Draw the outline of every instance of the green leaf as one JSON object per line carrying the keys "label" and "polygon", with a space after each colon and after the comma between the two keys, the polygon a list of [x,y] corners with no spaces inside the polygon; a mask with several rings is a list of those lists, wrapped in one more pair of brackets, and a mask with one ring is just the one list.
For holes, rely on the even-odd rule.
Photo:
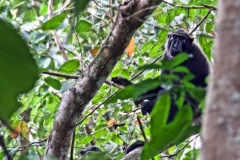
{"label": "green leaf", "polygon": [[57,90],[60,90],[61,89],[61,85],[60,81],[56,79],[51,77],[48,77],[43,80],[50,86]]}
{"label": "green leaf", "polygon": [[37,17],[36,11],[32,9],[27,9],[26,7],[26,11],[25,9],[23,16],[24,14],[23,18],[23,22],[30,22],[36,20],[36,15]]}
{"label": "green leaf", "polygon": [[201,126],[202,125],[197,125],[195,126],[190,126],[186,128],[186,129],[179,133],[175,140],[176,143],[178,144],[182,142],[191,136],[200,132]]}
{"label": "green leaf", "polygon": [[47,14],[48,8],[48,4],[45,2],[44,1],[41,5],[41,6],[39,11],[40,15],[44,15]]}
{"label": "green leaf", "polygon": [[172,69],[176,67],[180,67],[178,66],[180,65],[189,58],[189,55],[185,53],[181,53],[177,55],[171,60],[165,59],[162,60],[162,68],[168,70]]}
{"label": "green leaf", "polygon": [[91,0],[74,0],[74,2],[75,14],[77,15],[83,11],[86,7],[87,5],[90,1]]}
{"label": "green leaf", "polygon": [[42,24],[41,29],[45,31],[48,30],[53,30],[60,26],[60,24],[64,21],[65,17],[66,16],[64,12],[60,14],[56,16],[55,16],[43,23],[43,26]]}
{"label": "green leaf", "polygon": [[22,38],[17,32],[17,31],[13,29],[7,25],[0,19],[0,29],[1,33],[0,40],[0,72],[3,76],[0,76],[0,91],[1,89],[0,98],[0,117],[7,121],[9,119],[13,112],[17,110],[20,105],[17,100],[18,95],[25,92],[29,91],[34,85],[38,77],[38,68],[35,61],[32,56],[26,43]]}
{"label": "green leaf", "polygon": [[81,144],[86,144],[90,143],[93,139],[93,136],[86,136],[81,140]]}
{"label": "green leaf", "polygon": [[189,55],[186,53],[181,53],[177,55],[173,58],[171,65],[173,67],[179,66],[181,64],[189,58]]}
{"label": "green leaf", "polygon": [[205,27],[206,32],[209,33],[212,31],[213,27],[213,23],[207,23]]}
{"label": "green leaf", "polygon": [[129,71],[127,69],[123,69],[122,72],[122,76],[128,79],[129,79],[130,75],[129,76]]}
{"label": "green leaf", "polygon": [[76,72],[80,64],[79,60],[75,59],[71,59],[73,60],[70,60],[64,63],[58,70],[60,72],[69,74],[74,73]]}
{"label": "green leaf", "polygon": [[[152,112],[152,116],[155,117],[157,116],[162,118],[159,118],[159,121],[152,121],[152,125],[154,126],[163,127],[167,122],[168,117],[171,103],[170,98],[170,94],[167,92],[166,92],[162,94],[156,103]],[[155,124],[156,123],[158,124]]]}
{"label": "green leaf", "polygon": [[185,153],[181,158],[181,160],[189,160],[193,159],[194,156],[196,159],[200,159],[196,157],[200,156],[199,155],[200,151],[200,149],[197,149],[195,148],[191,150],[185,149],[185,151],[184,149]]}
{"label": "green leaf", "polygon": [[80,20],[76,25],[76,32],[81,33],[86,31],[92,27],[92,23],[89,22],[85,20]]}
{"label": "green leaf", "polygon": [[105,104],[108,104],[114,102],[118,99],[122,99],[121,100],[129,98],[133,98],[134,100],[138,98],[141,94],[147,91],[155,88],[159,86],[161,82],[162,81],[158,78],[154,78],[156,79],[148,79],[139,83],[132,85],[128,86],[109,99]]}
{"label": "green leaf", "polygon": [[143,44],[145,45],[143,45],[139,54],[141,55],[146,52],[150,51],[150,49],[154,47],[154,42],[151,40],[146,43]]}
{"label": "green leaf", "polygon": [[59,98],[58,97],[54,95],[51,95],[47,97],[46,100],[46,105],[49,111],[51,112],[55,112],[56,111],[59,104]]}
{"label": "green leaf", "polygon": [[160,52],[159,54],[159,50],[163,44],[163,42],[162,41],[158,41],[158,42],[154,44],[154,46],[150,49],[149,56],[153,57],[157,57],[164,53],[165,52]]}
{"label": "green leaf", "polygon": [[205,37],[200,35],[199,38],[199,42],[201,47],[203,51],[207,57],[209,61],[211,61],[212,53],[213,39],[205,38]]}
{"label": "green leaf", "polygon": [[179,66],[175,68],[174,67],[173,72],[180,73],[190,73],[189,69],[187,67],[183,66]]}
{"label": "green leaf", "polygon": [[[186,134],[182,134],[182,137],[175,133],[185,133],[186,130],[190,127],[192,122],[193,116],[192,110],[190,106],[184,106],[179,110],[174,119],[172,122],[165,124],[167,123],[164,124],[166,116],[167,110],[168,109],[164,109],[161,107],[167,107],[163,105],[161,106],[155,106],[154,109],[151,120],[150,125],[151,125],[150,129],[152,137],[150,141],[145,144],[141,157],[141,160],[149,159],[153,157],[166,148],[171,143],[173,143],[182,139]],[[160,103],[164,104],[164,100],[165,99],[160,99],[160,101],[162,100],[163,102]],[[165,113],[160,113],[163,112]]]}

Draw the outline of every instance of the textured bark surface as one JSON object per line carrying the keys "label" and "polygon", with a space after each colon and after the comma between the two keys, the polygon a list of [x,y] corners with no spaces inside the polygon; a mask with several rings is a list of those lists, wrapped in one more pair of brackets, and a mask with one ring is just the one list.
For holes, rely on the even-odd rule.
{"label": "textured bark surface", "polygon": [[138,160],[142,152],[142,148],[144,147],[139,147],[130,152],[121,159],[122,160]]}
{"label": "textured bark surface", "polygon": [[134,33],[141,25],[148,16],[152,13],[155,8],[154,6],[158,6],[163,0],[133,0],[128,3],[125,3],[119,7],[119,12],[116,19],[111,31],[109,35],[105,40],[99,53],[92,63],[88,67],[84,72],[83,76],[77,80],[73,87],[64,93],[58,112],[55,119],[54,125],[47,142],[44,159],[48,159],[51,157],[55,157],[62,160],[67,159],[68,152],[70,145],[71,136],[77,120],[86,106],[104,82],[123,53],[130,40]]}
{"label": "textured bark surface", "polygon": [[202,139],[203,141],[202,149],[200,157],[201,160],[235,160],[240,159],[240,70],[240,17],[239,19],[240,11],[240,0],[219,0],[218,3],[217,30],[218,35],[217,36],[214,53],[214,67],[212,76],[210,79],[210,84],[208,90],[205,114],[203,121]]}

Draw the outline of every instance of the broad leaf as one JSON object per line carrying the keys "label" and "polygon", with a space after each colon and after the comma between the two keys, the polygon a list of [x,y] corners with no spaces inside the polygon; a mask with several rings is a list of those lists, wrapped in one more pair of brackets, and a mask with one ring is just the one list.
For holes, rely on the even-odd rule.
{"label": "broad leaf", "polygon": [[45,78],[44,81],[49,85],[54,88],[54,89],[59,90],[61,89],[61,85],[60,81],[56,79],[49,76],[50,77]]}
{"label": "broad leaf", "polygon": [[156,79],[150,79],[140,82],[140,83],[128,86],[109,99],[106,103],[107,104],[111,103],[117,100],[118,99],[122,99],[133,98],[134,100],[136,99],[142,94],[147,91],[155,88],[159,86],[161,82],[159,78],[154,78]]}
{"label": "broad leaf", "polygon": [[[182,140],[182,139],[185,135],[185,134],[181,137],[176,133],[183,133],[191,126],[192,119],[193,115],[192,114],[192,110],[190,106],[183,106],[179,111],[172,122],[163,125],[163,119],[165,118],[166,114],[166,109],[163,110],[161,107],[167,107],[165,106],[155,106],[155,110],[152,115],[151,122],[151,127],[150,129],[152,137],[150,141],[145,144],[141,157],[142,160],[149,159],[153,157],[163,150],[167,147],[172,143],[176,143],[176,140]],[[163,117],[159,116],[161,115],[165,116]],[[160,101],[163,100],[164,99],[160,99]],[[163,111],[165,113],[160,113]]]}
{"label": "broad leaf", "polygon": [[77,24],[75,30],[77,31],[75,32],[81,33],[86,31],[92,27],[92,23],[89,22],[85,20],[80,20]]}
{"label": "broad leaf", "polygon": [[79,60],[75,59],[71,59],[73,60],[70,60],[64,63],[58,70],[60,72],[69,74],[74,73],[76,72],[80,64]]}
{"label": "broad leaf", "polygon": [[0,117],[6,120],[8,120],[13,112],[17,110],[20,105],[17,100],[18,95],[25,92],[29,91],[33,87],[38,76],[38,68],[35,61],[32,56],[26,43],[22,38],[17,32],[17,31],[13,29],[9,26],[5,24],[1,19],[0,21],[0,29],[1,33],[0,40],[0,73],[2,74],[0,77]]}
{"label": "broad leaf", "polygon": [[65,17],[66,16],[64,12],[60,14],[55,16],[43,23],[43,26],[42,24],[41,29],[45,31],[46,30],[53,30],[60,26],[60,24],[64,21]]}

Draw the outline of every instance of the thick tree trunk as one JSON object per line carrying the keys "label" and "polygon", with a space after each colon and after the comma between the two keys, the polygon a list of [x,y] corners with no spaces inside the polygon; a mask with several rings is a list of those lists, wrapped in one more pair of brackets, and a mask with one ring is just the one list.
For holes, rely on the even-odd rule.
{"label": "thick tree trunk", "polygon": [[200,153],[201,160],[235,160],[240,159],[240,16],[240,0],[219,0],[217,22],[217,36],[214,53],[214,66],[213,73],[210,80],[207,97],[205,115],[203,121],[202,139],[203,143],[201,154]]}
{"label": "thick tree trunk", "polygon": [[106,38],[98,55],[85,71],[83,77],[79,78],[72,88],[65,92],[63,97],[57,114],[55,120],[54,125],[47,142],[44,159],[50,159],[50,157],[54,157],[58,159],[63,160],[67,159],[68,152],[70,145],[71,136],[73,132],[76,122],[81,114],[85,107],[93,97],[98,90],[104,82],[112,70],[116,63],[120,58],[134,33],[142,24],[145,20],[162,1],[162,0],[133,0],[128,3],[125,3],[119,7],[119,12],[116,19],[111,32],[109,36]]}

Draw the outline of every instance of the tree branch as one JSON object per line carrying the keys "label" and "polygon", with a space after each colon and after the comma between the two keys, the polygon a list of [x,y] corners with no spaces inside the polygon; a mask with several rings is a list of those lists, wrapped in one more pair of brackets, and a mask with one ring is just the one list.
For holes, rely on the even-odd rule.
{"label": "tree branch", "polygon": [[[83,74],[69,90],[64,93],[58,112],[55,119],[54,125],[47,142],[44,159],[48,159],[51,157],[55,157],[58,159],[67,159],[68,151],[69,150],[71,137],[77,121],[86,106],[90,101],[102,85],[106,80],[108,76],[117,62],[121,57],[125,49],[134,33],[142,24],[142,23],[130,17],[127,19],[125,15],[121,12],[134,14],[140,11],[160,4],[163,0],[154,0],[150,1],[138,0],[133,0],[129,2],[120,5],[119,9],[120,11],[117,16],[114,24],[110,33],[103,43],[101,48],[98,54],[89,66],[85,70]],[[154,11],[150,9],[135,15],[135,17],[142,19],[146,19]]]}
{"label": "tree branch", "polygon": [[218,9],[214,6],[211,6],[203,4],[201,5],[203,6],[184,6],[171,3],[167,1],[163,0],[163,2],[176,8],[192,9],[209,9],[216,10]]}
{"label": "tree branch", "polygon": [[210,8],[208,12],[196,26],[189,34],[190,35],[198,28],[209,15],[213,9],[214,8]]}

